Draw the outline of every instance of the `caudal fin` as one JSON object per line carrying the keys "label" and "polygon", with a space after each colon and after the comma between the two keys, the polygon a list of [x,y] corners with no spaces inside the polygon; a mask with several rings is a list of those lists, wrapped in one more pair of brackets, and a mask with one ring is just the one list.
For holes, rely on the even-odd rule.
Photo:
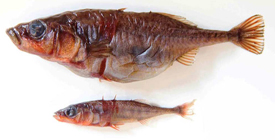
{"label": "caudal fin", "polygon": [[177,106],[179,109],[179,115],[182,115],[180,116],[185,117],[189,115],[193,115],[194,113],[192,109],[189,109],[195,104],[193,103],[197,100],[193,100],[192,102],[182,104],[182,105]]}
{"label": "caudal fin", "polygon": [[237,36],[237,38],[232,38],[232,42],[237,45],[253,53],[257,54],[261,54],[264,48],[264,21],[262,16],[260,15],[255,15],[251,17],[230,30],[230,34],[231,32],[233,36]]}

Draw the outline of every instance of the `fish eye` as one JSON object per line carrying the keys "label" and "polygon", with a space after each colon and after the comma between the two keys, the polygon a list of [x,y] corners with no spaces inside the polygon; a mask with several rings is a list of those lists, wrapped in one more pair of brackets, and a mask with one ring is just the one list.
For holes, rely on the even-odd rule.
{"label": "fish eye", "polygon": [[35,38],[39,38],[42,37],[45,32],[46,28],[44,24],[41,22],[43,21],[38,20],[31,22],[29,25],[29,31],[31,36]]}
{"label": "fish eye", "polygon": [[77,111],[76,107],[72,106],[70,106],[66,111],[65,109],[65,113],[67,117],[72,118],[76,116],[77,112]]}

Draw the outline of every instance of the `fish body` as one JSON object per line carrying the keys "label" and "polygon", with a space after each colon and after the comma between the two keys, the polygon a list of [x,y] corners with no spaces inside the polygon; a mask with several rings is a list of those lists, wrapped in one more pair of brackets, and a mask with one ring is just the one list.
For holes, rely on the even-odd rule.
{"label": "fish body", "polygon": [[263,41],[264,25],[262,16],[256,15],[243,22],[229,31],[225,31],[207,30],[199,28],[193,23],[181,17],[164,13],[156,13],[152,12],[146,13],[124,12],[124,9],[114,10],[101,10],[83,9],[85,10],[72,11],[59,14],[51,17],[38,19],[27,23],[20,24],[15,27],[8,29],[7,33],[18,48],[24,51],[40,56],[45,59],[59,63],[67,67],[75,73],[81,76],[88,77],[95,77],[111,81],[122,82],[130,82],[142,80],[154,77],[164,71],[176,61],[186,65],[191,65],[199,48],[205,46],[230,41],[237,45],[242,47],[247,50],[256,54],[262,53],[264,44]]}
{"label": "fish body", "polygon": [[194,103],[194,101],[190,103],[186,103],[173,108],[164,108],[132,100],[126,101],[128,100],[117,100],[101,100],[93,101],[71,105],[67,107],[56,112],[54,116],[58,121],[76,124],[78,125],[93,126],[100,126],[102,127],[109,126],[115,129],[118,129],[118,125],[121,125],[125,123],[134,122],[143,122],[153,117],[165,114],[177,114],[183,117],[187,115],[191,115],[194,113],[189,109]]}

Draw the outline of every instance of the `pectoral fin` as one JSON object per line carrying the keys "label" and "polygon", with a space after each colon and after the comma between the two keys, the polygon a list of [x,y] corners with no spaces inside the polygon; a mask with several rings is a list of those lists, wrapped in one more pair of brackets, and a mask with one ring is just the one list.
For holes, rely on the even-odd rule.
{"label": "pectoral fin", "polygon": [[196,48],[188,52],[177,58],[177,61],[182,64],[189,66],[190,66],[194,63],[196,54],[198,53],[198,48]]}
{"label": "pectoral fin", "polygon": [[111,49],[109,45],[110,41],[109,40],[105,40],[103,41],[99,42],[101,43],[94,44],[89,46],[87,50],[88,50],[89,53],[87,53],[91,56],[98,57],[107,57],[111,55],[112,55],[112,47]]}

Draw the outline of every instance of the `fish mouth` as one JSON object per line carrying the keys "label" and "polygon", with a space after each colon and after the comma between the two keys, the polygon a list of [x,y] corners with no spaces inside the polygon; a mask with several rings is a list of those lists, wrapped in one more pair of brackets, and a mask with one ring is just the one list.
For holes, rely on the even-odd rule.
{"label": "fish mouth", "polygon": [[9,36],[13,43],[17,46],[21,45],[21,39],[18,32],[15,28],[10,28],[6,30],[7,35]]}
{"label": "fish mouth", "polygon": [[60,115],[58,112],[55,112],[53,116],[56,120],[60,121],[61,120]]}

